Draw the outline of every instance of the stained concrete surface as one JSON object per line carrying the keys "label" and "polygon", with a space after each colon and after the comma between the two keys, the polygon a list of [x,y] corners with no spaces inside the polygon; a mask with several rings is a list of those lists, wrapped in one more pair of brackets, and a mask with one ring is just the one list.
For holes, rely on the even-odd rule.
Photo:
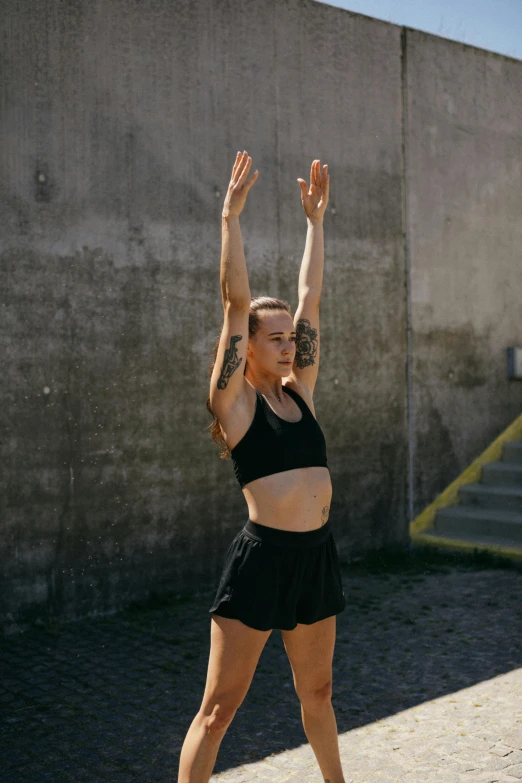
{"label": "stained concrete surface", "polygon": [[400,28],[305,0],[285,2],[182,0],[138,3],[53,1],[47,4],[7,4],[3,20],[5,51],[2,169],[0,286],[4,319],[0,419],[6,435],[0,442],[1,552],[0,617],[5,628],[27,628],[38,618],[73,618],[112,611],[152,593],[209,587],[219,572],[222,555],[248,511],[229,461],[220,460],[207,428],[208,363],[223,318],[219,280],[221,210],[236,150],[248,149],[260,174],[241,219],[251,293],[286,297],[295,312],[299,271],[307,230],[297,177],[307,177],[314,157],[331,166],[331,206],[325,222],[326,252],[321,314],[321,369],[315,392],[316,412],[326,437],[334,490],[330,517],[338,523],[339,548],[345,553],[406,542],[405,303],[401,199]]}
{"label": "stained concrete surface", "polygon": [[373,549],[408,546],[408,484],[411,477],[413,509],[419,512],[520,412],[520,386],[505,379],[505,347],[522,342],[517,293],[520,289],[521,119],[522,62],[308,0],[145,0],[52,1],[38,4],[3,3],[1,20],[4,49],[0,202],[0,300],[3,371],[0,381],[0,560],[0,621],[7,630],[30,628],[35,619],[75,618],[109,612],[156,593],[211,587],[229,540],[246,518],[246,507],[229,462],[219,460],[207,427],[208,362],[222,322],[219,270],[221,208],[236,150],[248,149],[260,174],[241,220],[252,294],[283,296],[296,310],[298,273],[307,231],[296,177],[306,177],[314,157],[330,164],[331,192],[325,223],[325,265],[321,309],[321,364],[314,405],[326,438],[334,491],[331,512],[341,556],[351,560]]}
{"label": "stained concrete surface", "polygon": [[[338,618],[334,666],[334,702],[345,780],[354,783],[514,783],[522,778],[522,614],[520,603],[522,571],[461,562],[416,558],[409,566],[344,569],[343,582],[349,606]],[[155,606],[139,607],[113,616],[52,625],[2,639],[0,646],[2,673],[0,751],[3,783],[66,782],[81,783],[174,782],[183,738],[202,700],[209,646],[211,593]],[[300,710],[280,632],[274,630],[263,652],[250,689],[222,743],[212,780],[319,783],[322,777],[301,725]]]}

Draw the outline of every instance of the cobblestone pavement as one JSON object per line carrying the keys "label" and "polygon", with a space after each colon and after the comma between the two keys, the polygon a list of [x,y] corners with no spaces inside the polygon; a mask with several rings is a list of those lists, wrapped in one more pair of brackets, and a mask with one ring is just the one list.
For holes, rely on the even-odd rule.
{"label": "cobblestone pavement", "polygon": [[[368,571],[356,566],[344,567],[344,584],[349,608],[339,616],[334,666],[334,702],[346,783],[516,783],[522,779],[522,571],[455,562],[432,564],[424,560],[420,566]],[[86,782],[176,782],[180,748],[189,725],[201,702],[208,658],[210,618],[207,612],[213,592],[186,600],[176,600],[154,607],[136,608],[116,615],[39,628],[6,637],[0,643],[1,688],[0,773],[1,783]],[[250,690],[223,741],[212,779],[213,783],[244,783],[257,781],[319,783],[322,777],[301,725],[300,711],[280,633],[274,630],[264,650]]]}

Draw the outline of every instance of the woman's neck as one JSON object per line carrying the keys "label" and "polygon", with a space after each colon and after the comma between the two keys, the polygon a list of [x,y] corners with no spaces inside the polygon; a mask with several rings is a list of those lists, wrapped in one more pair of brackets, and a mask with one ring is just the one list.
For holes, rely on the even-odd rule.
{"label": "woman's neck", "polygon": [[270,380],[265,377],[256,378],[251,376],[246,378],[254,388],[269,399],[277,400],[281,404],[283,400],[283,385],[280,378]]}

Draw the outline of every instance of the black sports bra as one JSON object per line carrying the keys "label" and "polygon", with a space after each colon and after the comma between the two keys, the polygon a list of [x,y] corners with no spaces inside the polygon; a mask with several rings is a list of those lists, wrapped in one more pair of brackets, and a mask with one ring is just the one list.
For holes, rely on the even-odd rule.
{"label": "black sports bra", "polygon": [[231,451],[231,456],[234,466],[234,471],[241,487],[257,478],[296,468],[316,466],[327,467],[326,442],[320,426],[303,398],[287,386],[282,386],[283,390],[295,400],[302,412],[302,418],[296,422],[289,422],[276,415],[261,393],[256,390],[256,407],[253,421],[245,435]]}

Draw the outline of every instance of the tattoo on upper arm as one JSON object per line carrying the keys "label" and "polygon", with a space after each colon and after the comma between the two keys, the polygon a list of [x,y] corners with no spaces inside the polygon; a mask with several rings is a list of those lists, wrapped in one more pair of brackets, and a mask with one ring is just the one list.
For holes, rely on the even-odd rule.
{"label": "tattoo on upper arm", "polygon": [[317,335],[317,330],[312,327],[309,320],[304,318],[297,321],[296,330],[296,350],[295,361],[298,368],[304,368],[314,364],[318,346]]}
{"label": "tattoo on upper arm", "polygon": [[223,363],[220,376],[217,382],[217,389],[224,390],[227,386],[228,382],[233,373],[242,364],[242,357],[238,357],[236,343],[242,339],[242,335],[232,335],[230,342],[230,347],[225,349]]}

